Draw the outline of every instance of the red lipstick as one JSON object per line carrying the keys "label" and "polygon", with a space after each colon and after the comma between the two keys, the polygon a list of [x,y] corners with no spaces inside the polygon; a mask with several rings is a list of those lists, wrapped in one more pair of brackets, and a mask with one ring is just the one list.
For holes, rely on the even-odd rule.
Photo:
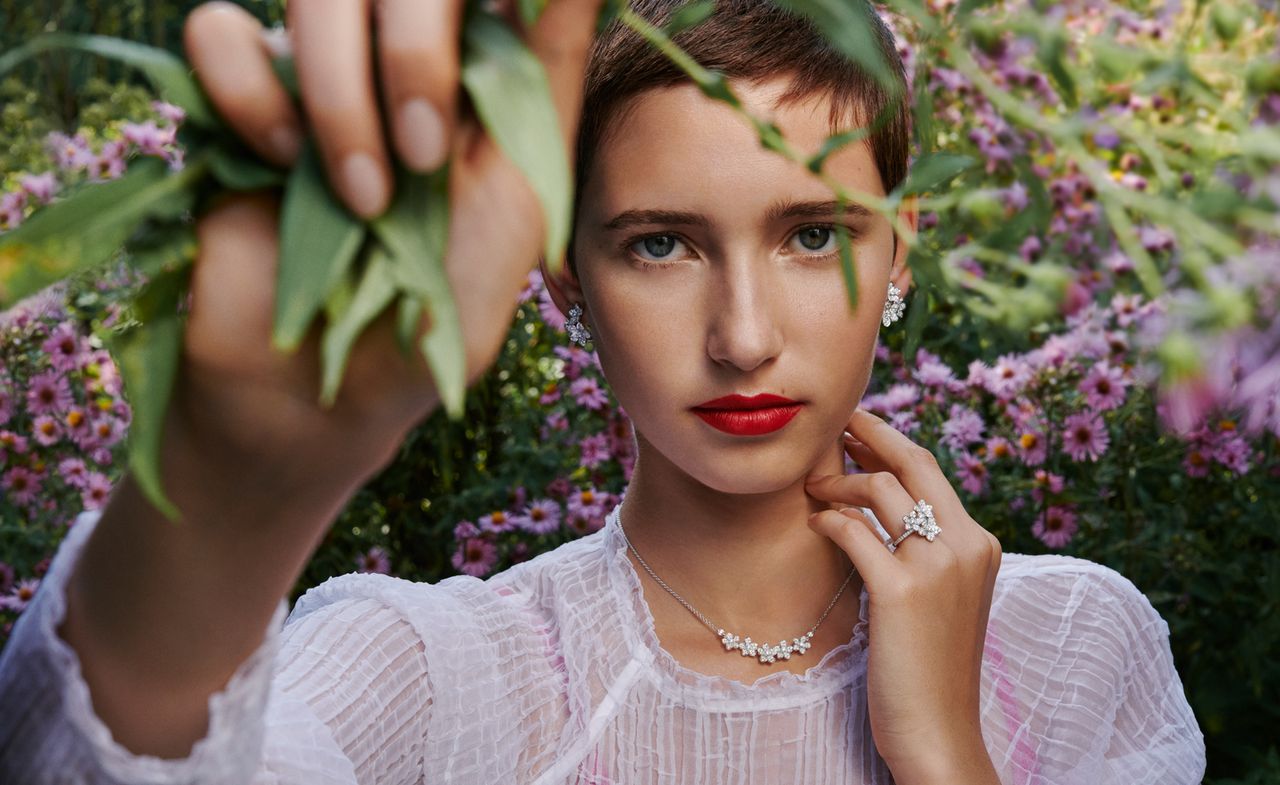
{"label": "red lipstick", "polygon": [[692,411],[710,425],[721,431],[735,435],[750,436],[767,434],[782,428],[801,410],[803,403],[776,395],[764,394],[748,397],[736,394],[710,400],[693,407]]}

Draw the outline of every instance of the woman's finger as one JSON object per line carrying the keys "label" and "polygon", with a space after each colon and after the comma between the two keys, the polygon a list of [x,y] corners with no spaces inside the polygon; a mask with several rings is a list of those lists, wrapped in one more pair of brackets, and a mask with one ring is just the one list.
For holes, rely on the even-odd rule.
{"label": "woman's finger", "polygon": [[407,166],[418,171],[430,171],[439,167],[446,158],[455,122],[460,73],[459,40],[462,3],[458,0],[382,0],[377,9],[378,55],[383,93],[396,151]]}
{"label": "woman's finger", "polygon": [[[821,475],[808,478],[805,491],[816,498],[845,505],[855,505],[870,509],[891,537],[895,539],[905,531],[903,517],[910,513],[916,502],[894,475],[886,472],[843,475]],[[897,547],[907,547],[908,538]]]}
{"label": "woman's finger", "polygon": [[373,77],[368,0],[291,0],[286,6],[303,106],[317,142],[331,182],[343,202],[359,216],[370,218],[384,211],[390,200],[392,189],[391,169],[383,140],[381,119]]}
{"label": "woman's finger", "polygon": [[828,537],[848,554],[858,573],[868,586],[883,587],[894,581],[901,566],[866,522],[858,520],[853,514],[830,510],[825,510],[809,516],[809,525],[811,529]]}
{"label": "woman's finger", "polygon": [[296,157],[302,137],[300,120],[286,91],[275,76],[260,23],[245,10],[229,2],[213,2],[199,6],[189,15],[184,28],[184,47],[199,79],[214,106],[250,148],[267,160],[279,166],[290,166]]}

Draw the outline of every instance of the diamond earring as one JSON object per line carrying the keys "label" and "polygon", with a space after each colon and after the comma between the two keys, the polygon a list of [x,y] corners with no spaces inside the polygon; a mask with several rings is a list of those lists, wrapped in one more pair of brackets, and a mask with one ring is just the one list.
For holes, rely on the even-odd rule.
{"label": "diamond earring", "polygon": [[882,317],[882,322],[883,326],[888,327],[902,316],[905,309],[905,303],[901,296],[902,292],[892,281],[888,285],[888,292],[887,299],[884,305]]}
{"label": "diamond earring", "polygon": [[583,311],[579,304],[575,303],[571,306],[565,326],[566,331],[571,342],[585,349],[592,336],[586,326],[582,324],[581,319]]}

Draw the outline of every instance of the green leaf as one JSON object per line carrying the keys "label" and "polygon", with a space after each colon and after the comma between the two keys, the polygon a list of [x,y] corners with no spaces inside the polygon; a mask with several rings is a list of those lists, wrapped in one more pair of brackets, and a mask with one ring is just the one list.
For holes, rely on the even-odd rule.
{"label": "green leaf", "polygon": [[286,180],[288,173],[262,162],[245,148],[233,149],[218,146],[210,155],[210,171],[214,178],[227,189],[238,191],[251,191],[282,186]]}
{"label": "green leaf", "polygon": [[859,0],[774,0],[778,6],[800,14],[812,20],[832,45],[849,59],[858,64],[884,89],[889,96],[901,98],[902,86],[894,75],[881,51],[870,14],[874,13],[869,3]]}
{"label": "green leaf", "polygon": [[321,358],[322,366],[322,383],[321,404],[327,408],[335,402],[350,353],[360,334],[394,299],[397,289],[391,262],[385,250],[375,245],[368,257],[366,267],[357,288],[352,292],[346,287],[336,288],[332,306],[327,308],[329,319],[322,338]]}
{"label": "green leaf", "polygon": [[536,23],[542,12],[545,10],[548,0],[517,0],[518,9],[521,21],[526,26],[531,26]]}
{"label": "green leaf", "polygon": [[272,343],[275,347],[284,351],[296,351],[332,289],[344,276],[354,260],[366,233],[364,225],[343,207],[332,194],[325,181],[320,161],[313,149],[307,144],[287,183],[281,219],[281,241]]}
{"label": "green leaf", "polygon": [[710,18],[715,10],[715,0],[690,0],[673,12],[669,20],[663,29],[667,35],[673,37],[685,30],[695,27]]}
{"label": "green leaf", "polygon": [[839,231],[837,235],[840,251],[841,270],[847,290],[850,312],[856,311],[859,293],[854,251],[847,231]]}
{"label": "green leaf", "polygon": [[523,173],[540,200],[547,221],[545,257],[552,271],[559,270],[569,238],[574,184],[558,116],[553,103],[546,72],[539,60],[503,22],[488,13],[472,12],[464,26],[465,48],[462,72],[462,82],[486,130],[507,156]]}
{"label": "green leaf", "polygon": [[179,173],[171,173],[159,159],[147,158],[131,164],[125,174],[116,180],[86,184],[69,197],[37,210],[27,221],[14,230],[0,235],[0,308],[76,271],[92,267],[111,258],[145,220],[152,218],[174,217],[190,209],[196,184],[208,167],[197,158]]}
{"label": "green leaf", "polygon": [[134,42],[106,36],[54,32],[42,35],[0,56],[0,76],[36,55],[51,51],[79,51],[104,57],[135,68],[144,74],[164,100],[180,107],[186,112],[188,123],[205,128],[217,128],[221,125],[187,64],[180,58],[166,50]]}
{"label": "green leaf", "polygon": [[160,455],[164,425],[180,360],[184,322],[178,308],[186,293],[190,270],[185,268],[157,276],[146,286],[135,302],[136,318],[143,324],[121,335],[107,338],[112,355],[120,370],[133,415],[128,434],[128,467],[149,501],[173,522],[180,517],[179,511],[165,494],[162,486]]}
{"label": "green leaf", "polygon": [[190,266],[194,260],[197,248],[194,227],[191,223],[169,224],[163,227],[159,238],[143,247],[129,246],[127,260],[131,266],[151,279],[166,273],[171,273]]}
{"label": "green leaf", "polygon": [[413,350],[413,343],[416,337],[422,315],[423,305],[421,300],[407,293],[403,293],[398,305],[397,318],[397,342],[402,353],[407,359]]}
{"label": "green leaf", "polygon": [[894,190],[894,195],[899,198],[906,195],[927,193],[934,190],[977,163],[976,159],[970,156],[950,153],[935,152],[918,157],[913,163],[907,177],[901,185]]}
{"label": "green leaf", "polygon": [[447,164],[430,175],[404,174],[391,209],[372,223],[373,231],[389,251],[393,275],[398,285],[425,304],[431,318],[431,328],[423,339],[420,347],[435,380],[437,391],[450,417],[460,418],[464,409],[466,380],[466,357],[460,320],[444,267],[444,255],[447,243],[449,216],[448,188],[449,168]]}

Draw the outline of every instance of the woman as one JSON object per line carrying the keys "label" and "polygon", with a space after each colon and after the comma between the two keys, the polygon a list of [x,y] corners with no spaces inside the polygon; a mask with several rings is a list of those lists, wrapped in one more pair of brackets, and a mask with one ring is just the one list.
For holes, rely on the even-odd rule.
{"label": "woman", "polygon": [[[1172,665],[1164,622],[1131,583],[1110,569],[1077,558],[1008,554],[965,510],[929,453],[856,405],[866,388],[878,329],[898,317],[889,285],[908,290],[907,243],[876,213],[835,215],[831,191],[804,169],[764,150],[739,116],[703,96],[637,40],[611,27],[587,54],[598,4],[592,0],[555,0],[527,39],[548,68],[567,143],[578,150],[579,202],[570,264],[563,275],[543,274],[577,341],[594,340],[606,378],[635,425],[639,458],[625,499],[602,530],[484,581],[462,576],[428,586],[377,576],[344,576],[306,593],[282,630],[283,597],[345,500],[393,454],[401,438],[437,403],[425,367],[400,358],[388,319],[361,340],[337,408],[317,408],[315,336],[297,357],[269,351],[276,207],[268,195],[223,203],[202,219],[185,365],[165,435],[165,480],[187,520],[171,527],[126,479],[101,515],[83,514],[18,628],[1,667],[3,781],[300,782],[1196,783],[1203,772],[1203,741]],[[305,114],[337,192],[358,215],[374,216],[388,204],[391,159],[428,171],[454,152],[449,274],[459,298],[473,378],[493,360],[542,235],[537,204],[517,173],[457,107],[457,4],[383,0],[375,19],[362,4],[291,0],[289,11]],[[762,2],[737,1],[680,40],[698,60],[724,70],[750,111],[773,118],[796,147],[811,152],[834,130],[873,115],[886,98],[824,47],[812,28]],[[187,27],[187,50],[214,103],[262,155],[286,165],[296,153],[303,125],[272,78],[260,32],[245,13],[216,3],[196,11]],[[832,156],[827,171],[850,188],[883,195],[905,176],[908,129],[905,108],[879,133]],[[848,309],[835,232],[849,231],[857,252],[860,301]],[[660,21],[678,2],[649,0],[636,8]],[[885,55],[902,70],[886,30],[875,30]],[[846,453],[868,471],[844,476]],[[898,217],[914,230],[916,210],[908,203]]]}

